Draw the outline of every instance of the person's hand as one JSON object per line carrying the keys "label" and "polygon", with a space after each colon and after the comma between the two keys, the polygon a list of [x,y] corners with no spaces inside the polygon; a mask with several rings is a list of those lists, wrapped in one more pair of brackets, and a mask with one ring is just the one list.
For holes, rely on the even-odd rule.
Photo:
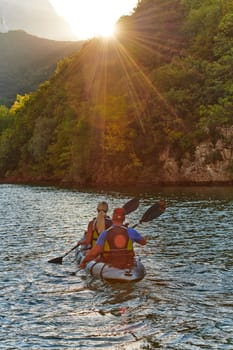
{"label": "person's hand", "polygon": [[79,264],[79,268],[84,269],[86,267],[86,263],[87,262],[83,261]]}
{"label": "person's hand", "polygon": [[77,243],[78,246],[81,245],[85,244],[85,241],[82,239],[81,241],[80,239]]}

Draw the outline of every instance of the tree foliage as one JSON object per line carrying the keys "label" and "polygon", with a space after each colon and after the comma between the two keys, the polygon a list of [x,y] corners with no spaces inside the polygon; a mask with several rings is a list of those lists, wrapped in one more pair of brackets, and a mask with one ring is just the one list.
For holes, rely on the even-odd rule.
{"label": "tree foliage", "polygon": [[[0,109],[0,177],[21,174],[27,177],[53,179],[78,183],[113,183],[149,181],[153,181],[154,174],[160,174],[163,159],[159,156],[169,147],[174,157],[179,161],[187,151],[192,156],[198,142],[208,139],[215,142],[218,136],[219,128],[232,126],[233,94],[233,5],[231,0],[140,0],[131,16],[123,16],[118,23],[118,36],[113,42],[94,39],[85,43],[80,52],[60,62],[53,76],[30,95],[18,96],[10,111],[3,105]],[[214,159],[220,159],[215,155]]]}

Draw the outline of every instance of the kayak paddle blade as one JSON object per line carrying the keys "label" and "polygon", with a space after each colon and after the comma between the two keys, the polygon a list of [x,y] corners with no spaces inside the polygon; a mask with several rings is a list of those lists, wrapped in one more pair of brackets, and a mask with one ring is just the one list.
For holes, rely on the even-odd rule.
{"label": "kayak paddle blade", "polygon": [[62,265],[62,261],[63,257],[56,257],[58,258],[54,258],[48,261],[48,263],[51,263],[58,264]]}
{"label": "kayak paddle blade", "polygon": [[148,209],[141,218],[140,223],[145,222],[151,221],[152,220],[158,217],[164,212],[166,208],[166,204],[165,201],[162,200],[157,203],[156,203],[149,208]]}
{"label": "kayak paddle blade", "polygon": [[72,251],[78,247],[78,244],[75,245],[75,246],[71,248],[71,249],[62,256],[60,257],[54,258],[48,261],[48,263],[61,264],[62,264],[62,261],[65,256],[66,256]]}
{"label": "kayak paddle blade", "polygon": [[125,215],[127,215],[134,211],[138,208],[139,204],[139,200],[138,198],[134,198],[129,201],[122,207],[125,211]]}

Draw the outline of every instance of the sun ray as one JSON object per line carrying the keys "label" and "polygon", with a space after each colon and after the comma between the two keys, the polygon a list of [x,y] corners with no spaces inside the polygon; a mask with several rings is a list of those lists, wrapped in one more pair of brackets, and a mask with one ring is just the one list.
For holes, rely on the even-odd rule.
{"label": "sun ray", "polygon": [[[154,95],[162,102],[167,111],[164,116],[168,121],[169,115],[174,121],[179,119],[177,113],[169,104],[166,98],[156,85],[156,82],[147,74],[147,70],[142,61],[146,55],[150,54],[153,61],[158,57],[158,61],[166,62],[168,53],[170,57],[177,52],[175,38],[168,36],[164,41],[154,30],[152,23],[149,23],[145,31],[140,30],[140,26],[147,22],[147,15],[144,13],[140,16],[133,15],[130,24],[133,22],[134,26],[132,31],[128,30],[127,25],[124,32],[120,31],[118,36],[111,43],[107,40],[95,40],[91,41],[86,52],[87,57],[83,57],[83,62],[85,62],[85,70],[84,74],[86,83],[86,92],[96,109],[93,113],[92,126],[101,129],[105,129],[105,118],[111,93],[108,90],[108,79],[111,78],[111,57],[108,56],[113,49],[115,50],[114,67],[121,66],[122,72],[122,77],[119,76],[118,84],[125,84],[122,89],[125,89],[125,97],[130,99],[130,105],[134,107],[126,118],[126,122],[133,122],[133,118],[138,124],[142,132],[145,133],[146,128],[144,124],[146,120],[151,118],[146,116],[147,111],[146,109],[147,101]],[[101,114],[97,109],[101,107]],[[159,11],[155,16],[160,16]],[[139,22],[141,25],[137,28]]]}
{"label": "sun ray", "polygon": [[[159,98],[170,112],[173,116],[177,117],[177,115],[175,111],[168,103],[161,92],[156,87],[151,80],[144,72],[140,67],[139,65],[129,52],[125,46],[123,45],[118,41],[118,49],[119,53],[122,57],[121,61],[125,71],[130,80],[130,75],[127,71],[126,66],[127,65],[122,62],[128,62],[127,66],[128,65],[131,64],[135,71],[137,71],[139,75],[142,79],[137,82],[142,85],[143,83],[144,88],[146,87],[154,92]],[[132,81],[131,84],[131,89],[135,91],[132,86]],[[138,99],[139,102],[140,100],[140,96],[136,98]],[[140,106],[140,103],[138,102],[138,106]],[[134,92],[135,99],[136,95]],[[145,45],[142,47],[145,48]],[[141,108],[138,109],[141,110]]]}

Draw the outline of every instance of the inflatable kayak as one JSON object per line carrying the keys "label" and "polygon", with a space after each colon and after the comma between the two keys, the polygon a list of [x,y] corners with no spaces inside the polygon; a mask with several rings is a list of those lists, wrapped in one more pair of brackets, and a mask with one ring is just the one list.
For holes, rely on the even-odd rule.
{"label": "inflatable kayak", "polygon": [[[97,278],[103,280],[110,282],[134,282],[139,281],[143,279],[146,273],[144,266],[139,259],[135,259],[135,263],[133,267],[129,268],[123,268],[123,269],[115,267],[100,261],[92,260],[86,264],[85,271],[92,276]],[[77,264],[81,263],[85,256],[85,248],[79,248],[79,246],[76,250],[75,257]]]}
{"label": "inflatable kayak", "polygon": [[[140,260],[135,258],[134,266],[130,268],[125,268],[123,269],[115,267],[100,261],[92,260],[86,264],[85,270],[93,276],[100,279],[108,281],[129,282],[134,282],[139,281],[144,278],[146,272],[144,267]],[[147,209],[137,224],[134,225],[133,228],[140,224],[144,222],[148,222],[158,217],[165,211],[166,207],[166,203],[162,200],[160,200]],[[85,252],[88,247],[82,246],[78,246],[77,244],[67,252],[60,257],[52,258],[47,262],[57,264],[62,264],[64,258],[71,252],[75,250],[75,260],[79,265],[85,256]],[[133,199],[127,203],[127,211],[125,206],[123,206],[126,212],[129,213],[134,210],[138,207],[138,200]]]}

